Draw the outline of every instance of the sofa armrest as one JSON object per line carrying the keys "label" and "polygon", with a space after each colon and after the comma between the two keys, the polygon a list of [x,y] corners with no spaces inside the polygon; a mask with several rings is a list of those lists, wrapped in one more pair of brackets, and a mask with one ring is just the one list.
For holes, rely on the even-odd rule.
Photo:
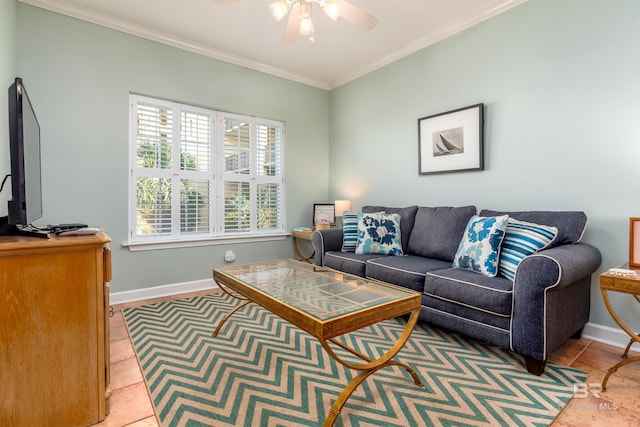
{"label": "sofa armrest", "polygon": [[524,259],[517,268],[513,291],[514,299],[512,326],[512,350],[538,360],[546,360],[548,354],[573,335],[582,329],[589,318],[591,277],[601,264],[601,255],[598,249],[586,243],[573,243],[541,251]]}
{"label": "sofa armrest", "polygon": [[324,266],[324,253],[328,251],[339,251],[342,249],[343,239],[343,232],[342,228],[334,228],[330,229],[316,230],[312,233],[312,242],[315,252],[315,265]]}
{"label": "sofa armrest", "polygon": [[543,292],[546,288],[553,286],[563,287],[590,275],[598,269],[601,263],[601,255],[598,249],[587,243],[575,243],[560,246],[541,251],[524,259],[517,268],[514,286],[514,292],[523,291]]}

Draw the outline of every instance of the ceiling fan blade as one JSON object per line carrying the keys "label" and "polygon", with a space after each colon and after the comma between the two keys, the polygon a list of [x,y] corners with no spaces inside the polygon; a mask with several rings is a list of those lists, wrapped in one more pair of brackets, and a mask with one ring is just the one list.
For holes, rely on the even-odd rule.
{"label": "ceiling fan blade", "polygon": [[370,15],[359,8],[344,0],[336,0],[338,6],[339,16],[366,31],[373,29],[378,24],[379,20],[371,15]]}
{"label": "ceiling fan blade", "polygon": [[300,3],[295,3],[292,7],[289,13],[289,16],[285,30],[283,38],[283,43],[289,43],[294,42],[297,38],[299,34],[300,18]]}

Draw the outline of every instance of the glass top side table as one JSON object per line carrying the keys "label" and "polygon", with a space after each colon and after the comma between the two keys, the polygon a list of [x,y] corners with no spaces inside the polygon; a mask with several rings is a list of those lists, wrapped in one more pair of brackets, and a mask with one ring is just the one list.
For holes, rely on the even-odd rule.
{"label": "glass top side table", "polygon": [[608,296],[608,292],[618,292],[632,295],[640,304],[640,270],[630,268],[627,262],[600,275],[600,287],[603,299],[606,307],[615,322],[619,325],[622,330],[630,336],[630,340],[622,356],[622,360],[610,368],[604,378],[602,385],[602,391],[606,391],[606,385],[610,376],[614,373],[621,367],[634,362],[640,362],[640,356],[628,358],[629,351],[633,343],[640,343],[640,334],[633,331],[620,319],[611,304]]}
{"label": "glass top side table", "polygon": [[304,240],[311,241],[313,231],[309,229],[307,230],[295,230],[295,228],[292,232],[292,237],[293,247],[295,252],[298,257],[298,260],[306,262],[312,264],[315,253],[315,248],[309,256],[303,255],[299,247],[298,242],[300,240]]}

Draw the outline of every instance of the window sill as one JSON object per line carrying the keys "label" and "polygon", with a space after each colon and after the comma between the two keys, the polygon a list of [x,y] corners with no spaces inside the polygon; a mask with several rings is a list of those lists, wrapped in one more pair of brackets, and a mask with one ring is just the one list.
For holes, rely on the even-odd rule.
{"label": "window sill", "polygon": [[127,248],[132,252],[154,250],[204,246],[222,245],[242,243],[256,243],[268,241],[284,240],[292,234],[288,233],[280,233],[278,234],[243,236],[214,237],[174,240],[154,240],[130,242],[123,243],[122,246]]}

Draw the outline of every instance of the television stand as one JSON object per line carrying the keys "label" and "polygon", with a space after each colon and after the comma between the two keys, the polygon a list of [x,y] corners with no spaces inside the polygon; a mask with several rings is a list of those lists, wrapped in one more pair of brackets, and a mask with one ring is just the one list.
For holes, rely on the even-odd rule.
{"label": "television stand", "polygon": [[110,239],[103,231],[78,239],[59,238],[54,235],[49,239],[28,239],[17,236],[0,236],[0,369],[0,426],[87,426],[102,422],[109,411],[110,389],[109,312],[109,282],[111,278],[111,253],[108,246]]}
{"label": "television stand", "polygon": [[0,217],[0,236],[5,235],[19,236],[32,237],[44,238],[49,239],[49,233],[47,232],[40,231],[36,229],[30,229],[30,226],[25,227],[13,225],[8,223],[8,218],[8,216]]}

